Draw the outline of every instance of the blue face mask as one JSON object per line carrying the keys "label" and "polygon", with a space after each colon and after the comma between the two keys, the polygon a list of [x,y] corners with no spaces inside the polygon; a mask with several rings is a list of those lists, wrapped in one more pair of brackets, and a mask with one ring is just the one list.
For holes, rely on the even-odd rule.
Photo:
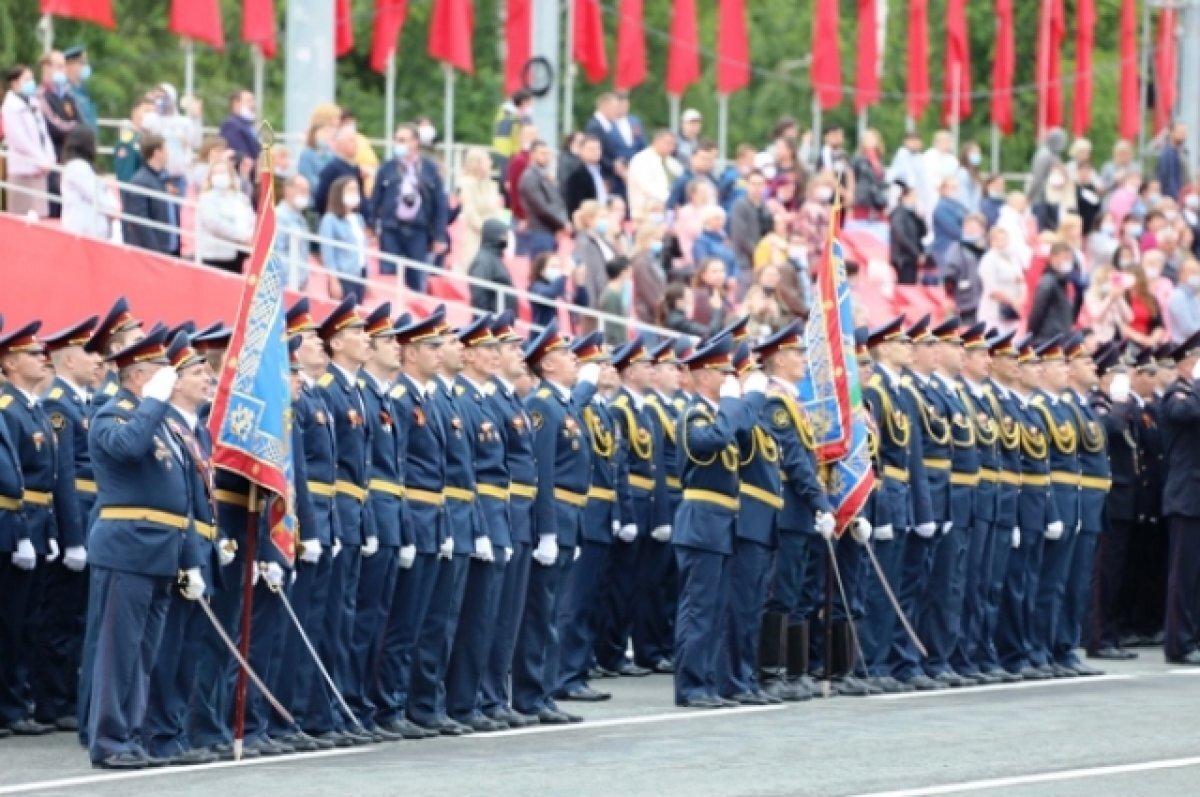
{"label": "blue face mask", "polygon": [[596,233],[600,235],[604,235],[607,233],[609,225],[607,219],[601,219],[596,222],[594,229]]}
{"label": "blue face mask", "polygon": [[36,92],[36,84],[32,78],[26,78],[20,85],[18,89],[20,94],[26,97],[32,97]]}
{"label": "blue face mask", "polygon": [[81,68],[80,75],[80,80],[84,82],[88,81],[92,75],[92,68],[90,64],[86,64]]}
{"label": "blue face mask", "polygon": [[396,144],[393,148],[393,153],[395,157],[402,160],[408,158],[408,146],[405,144]]}
{"label": "blue face mask", "polygon": [[59,70],[52,73],[51,79],[55,86],[62,86],[66,84],[67,80],[67,74],[63,71]]}
{"label": "blue face mask", "polygon": [[660,255],[663,249],[663,241],[653,241],[650,245],[650,250],[652,254],[656,256]]}

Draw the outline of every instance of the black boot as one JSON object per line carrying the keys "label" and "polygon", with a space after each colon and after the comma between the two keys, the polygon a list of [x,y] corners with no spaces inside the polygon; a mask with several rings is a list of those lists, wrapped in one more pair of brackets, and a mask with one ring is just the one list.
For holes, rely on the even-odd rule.
{"label": "black boot", "polygon": [[764,693],[783,700],[787,691],[786,670],[787,649],[786,614],[775,612],[765,612],[761,627],[758,654],[758,680],[760,687]]}
{"label": "black boot", "polygon": [[833,662],[830,670],[833,681],[833,687],[836,693],[843,696],[865,697],[872,693],[872,688],[867,684],[853,675],[854,665],[856,658],[856,647],[849,623],[843,621],[834,623],[831,630],[832,639]]}
{"label": "black boot", "polygon": [[810,629],[809,623],[806,621],[787,626],[787,665],[786,669],[788,684],[792,687],[793,695],[790,699],[794,701],[801,701],[810,699],[813,695],[812,689],[808,684]]}

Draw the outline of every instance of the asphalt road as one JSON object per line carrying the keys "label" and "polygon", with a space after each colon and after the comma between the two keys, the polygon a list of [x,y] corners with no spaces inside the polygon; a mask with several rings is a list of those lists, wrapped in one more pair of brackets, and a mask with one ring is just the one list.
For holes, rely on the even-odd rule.
{"label": "asphalt road", "polygon": [[571,707],[588,721],[568,728],[538,728],[454,739],[396,743],[322,754],[201,767],[114,774],[93,770],[71,735],[0,740],[0,794],[70,795],[74,797],[169,793],[174,797],[389,795],[632,797],[911,797],[978,794],[993,797],[1193,797],[1200,791],[1200,671],[1180,671],[1162,664],[1160,651],[1143,650],[1141,660],[1108,668],[1106,678],[978,688],[909,696],[821,700],[790,706],[697,713],[673,708],[667,676],[597,682],[615,695],[609,703]]}

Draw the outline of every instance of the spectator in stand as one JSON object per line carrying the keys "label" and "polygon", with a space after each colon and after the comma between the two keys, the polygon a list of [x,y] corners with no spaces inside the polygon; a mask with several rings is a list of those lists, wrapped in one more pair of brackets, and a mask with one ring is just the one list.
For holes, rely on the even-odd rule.
{"label": "spectator in stand", "polygon": [[105,183],[98,178],[94,170],[96,151],[95,135],[90,127],[81,123],[69,132],[63,145],[64,165],[61,184],[62,204],[62,226],[65,231],[84,236],[105,240],[109,239],[111,231],[111,219],[119,210]]}
{"label": "spectator in stand", "polygon": [[627,207],[623,198],[619,195],[615,194],[609,196],[606,208],[608,215],[609,222],[606,234],[606,238],[616,254],[622,256],[629,257],[632,253],[634,241],[629,229],[627,217]]}
{"label": "spectator in stand", "polygon": [[1035,153],[1031,165],[1031,170],[1025,193],[1032,206],[1043,202],[1048,179],[1052,171],[1062,166],[1062,154],[1067,145],[1067,134],[1060,127],[1054,127],[1048,131]]}
{"label": "spectator in stand", "polygon": [[558,316],[558,303],[567,298],[567,276],[563,273],[559,258],[556,254],[546,251],[534,256],[531,267],[529,292],[544,301],[531,300],[531,322],[534,327],[543,328]]}
{"label": "spectator in stand", "polygon": [[334,182],[345,176],[352,177],[358,185],[361,196],[366,196],[362,172],[355,159],[357,150],[357,131],[349,127],[339,127],[333,139],[333,150],[335,157],[328,162],[320,172],[314,197],[314,209],[319,214],[324,214],[328,201],[329,192]]}
{"label": "spectator in stand", "polygon": [[1,128],[8,151],[6,156],[7,178],[18,190],[8,190],[7,210],[11,213],[23,216],[31,212],[42,218],[48,216],[47,177],[56,162],[55,152],[45,121],[35,99],[37,87],[30,69],[22,64],[10,68],[6,74],[7,92],[0,110]]}
{"label": "spectator in stand", "polygon": [[900,200],[889,219],[889,255],[890,261],[897,271],[897,280],[900,284],[911,285],[917,284],[920,273],[925,268],[926,254],[923,242],[929,232],[919,206],[919,197],[916,188],[899,182],[901,193]]}
{"label": "spectator in stand", "polygon": [[980,263],[985,252],[984,237],[986,229],[986,220],[981,214],[972,213],[965,216],[961,238],[947,249],[942,267],[942,278],[947,294],[955,304],[958,315],[964,325],[975,324],[983,288],[979,272]]}
{"label": "spectator in stand", "polygon": [[1007,232],[1007,245],[1010,256],[1024,269],[1028,268],[1032,260],[1032,249],[1029,242],[1036,233],[1036,225],[1028,208],[1026,197],[1020,192],[1015,191],[1010,193],[997,221],[997,226],[1004,228]]}
{"label": "spectator in stand", "polygon": [[989,328],[994,328],[1003,332],[1016,331],[1021,319],[1021,309],[1025,306],[1027,285],[1023,266],[1010,253],[1009,234],[1005,228],[998,226],[989,231],[989,248],[979,263],[980,299],[977,311],[977,319],[986,322]]}
{"label": "spectator in stand", "polygon": [[957,180],[953,177],[944,178],[939,186],[939,197],[932,213],[932,229],[933,237],[930,249],[935,262],[939,264],[943,262],[945,253],[951,244],[961,239],[963,222],[968,212],[966,207],[957,199]]}
{"label": "spectator in stand", "polygon": [[141,140],[146,131],[145,120],[148,115],[153,113],[153,104],[149,98],[143,96],[136,99],[131,107],[130,120],[122,123],[118,136],[118,141],[113,154],[113,163],[114,173],[119,182],[128,182],[143,164],[141,157]]}
{"label": "spectator in stand", "polygon": [[1119,246],[1117,223],[1111,213],[1104,213],[1094,231],[1086,236],[1085,252],[1088,260],[1093,266],[1100,263],[1112,262]]}
{"label": "spectator in stand", "polygon": [[580,155],[585,137],[581,131],[572,131],[564,136],[558,155],[555,176],[565,201],[568,181],[573,174],[584,166]]}
{"label": "spectator in stand", "polygon": [[1169,226],[1164,226],[1158,231],[1156,238],[1158,251],[1162,253],[1164,260],[1164,274],[1170,278],[1175,279],[1182,264],[1188,255],[1187,250],[1180,246],[1178,240],[1178,234],[1174,228]]}
{"label": "spectator in stand", "polygon": [[803,245],[800,267],[808,272],[818,262],[823,253],[828,237],[831,220],[831,208],[837,185],[835,176],[830,172],[817,173],[808,183],[808,194],[803,204],[795,215],[793,231]]}
{"label": "spectator in stand", "polygon": [[[608,280],[604,265],[616,255],[606,237],[610,220],[604,207],[594,200],[587,200],[580,205],[573,217],[575,232],[573,257],[585,269],[582,283],[576,282],[576,289],[583,289],[576,297],[576,303],[594,308]],[[586,332],[595,327],[591,319],[585,319]]]}
{"label": "spectator in stand", "polygon": [[[79,115],[67,78],[65,60],[61,52],[54,50],[44,54],[40,61],[41,83],[37,91],[37,102],[48,129],[55,154],[56,163],[61,163],[61,151],[66,134],[79,123]],[[58,172],[52,170],[47,177],[48,192],[55,198],[60,194],[60,180]],[[50,218],[59,218],[61,211],[61,204],[52,198],[49,204]]]}
{"label": "spectator in stand", "polygon": [[[925,178],[924,171],[921,167],[922,141],[916,129],[906,132],[902,145],[895,153],[887,174],[887,179],[895,185],[904,185],[912,188],[917,192],[918,200],[927,193],[924,183]],[[932,208],[922,211],[927,216]],[[935,189],[927,189],[930,194]]]}
{"label": "spectator in stand", "polygon": [[500,174],[506,173],[509,160],[518,152],[522,138],[521,129],[532,122],[533,96],[527,89],[517,89],[509,99],[500,106],[493,121],[492,151],[495,153]]}
{"label": "spectator in stand", "polygon": [[1060,241],[1052,244],[1046,269],[1037,286],[1027,325],[1027,329],[1035,344],[1043,343],[1055,337],[1068,335],[1076,321],[1077,309],[1068,292],[1075,266],[1073,251],[1069,245]]}
{"label": "spectator in stand", "polygon": [[[624,92],[616,92],[616,111],[615,124],[620,140],[620,149],[618,160],[628,166],[634,155],[645,149],[648,145],[644,126],[639,117],[630,113],[630,102],[628,94]],[[627,175],[621,175],[624,180],[628,179]]]}
{"label": "spectator in stand", "polygon": [[639,223],[645,220],[649,206],[656,204],[661,207],[666,207],[673,186],[683,172],[683,168],[672,155],[675,148],[675,137],[669,130],[662,129],[655,131],[649,146],[631,157],[627,177],[627,192],[632,219]]}
{"label": "spectator in stand", "polygon": [[724,318],[731,317],[735,310],[728,294],[728,275],[726,264],[720,257],[699,262],[693,284],[693,290],[695,297],[692,319],[702,325],[710,325],[715,317],[720,316]]}
{"label": "spectator in stand", "polygon": [[[935,131],[931,145],[921,156],[920,167],[923,173],[923,186],[926,193],[921,195],[922,207],[931,212],[936,212],[937,203],[943,194],[941,190],[946,179],[955,178],[959,169],[958,160],[953,151],[953,139],[948,130]],[[951,196],[957,197],[957,182],[955,182],[955,189]]]}
{"label": "spectator in stand", "polygon": [[1123,337],[1143,347],[1147,347],[1160,345],[1168,339],[1162,312],[1163,303],[1156,294],[1144,270],[1139,266],[1134,266],[1125,277],[1133,282],[1127,291],[1126,296],[1131,312],[1131,319],[1121,331]]}
{"label": "spectator in stand", "polygon": [[693,250],[693,262],[699,264],[718,258],[724,265],[726,276],[736,278],[739,268],[736,256],[725,232],[726,214],[719,205],[710,205],[701,211],[701,234],[696,240]]}
{"label": "spectator in stand", "polygon": [[961,164],[956,173],[956,178],[958,189],[958,199],[969,212],[979,212],[982,208],[982,202],[984,195],[984,178],[982,172],[983,153],[979,144],[973,141],[968,141],[961,148]]}
{"label": "spectator in stand", "polygon": [[1047,176],[1042,194],[1042,200],[1033,204],[1032,211],[1037,223],[1038,232],[1056,232],[1063,216],[1075,211],[1075,189],[1068,179],[1066,169],[1061,165],[1057,165],[1052,168]]}
{"label": "spectator in stand", "polygon": [[1106,264],[1099,264],[1093,271],[1090,282],[1084,294],[1084,309],[1089,320],[1090,327],[1097,338],[1097,343],[1106,343],[1123,336],[1133,319],[1133,312],[1126,297],[1129,286],[1125,280],[1132,282],[1132,277],[1122,274]]}
{"label": "spectator in stand", "polygon": [[745,193],[733,203],[730,221],[730,238],[738,265],[737,275],[743,291],[753,282],[754,265],[754,250],[770,228],[771,220],[765,205],[766,177],[755,168],[745,177]]}
{"label": "spectator in stand", "polygon": [[633,306],[635,317],[645,323],[655,323],[657,319],[657,311],[666,288],[667,276],[663,261],[663,244],[664,228],[661,223],[653,221],[645,221],[637,229],[631,264],[633,287]]}
{"label": "spectator in stand", "polygon": [[[632,285],[630,262],[627,257],[618,255],[605,264],[608,279],[595,308],[609,315],[621,318],[629,317],[632,312]],[[605,318],[602,327],[605,341],[616,348],[628,339],[628,328],[626,324]]]}
{"label": "spectator in stand", "polygon": [[185,98],[181,105],[184,112],[180,113],[176,101],[176,92],[173,86],[163,83],[153,93],[155,111],[144,120],[146,129],[163,137],[167,147],[168,156],[166,181],[175,196],[188,196],[187,179],[197,151],[203,140],[202,121],[203,103],[197,98]]}
{"label": "spectator in stand", "polygon": [[320,221],[318,233],[323,240],[320,245],[322,263],[329,273],[328,286],[330,298],[336,302],[352,296],[359,305],[363,302],[366,291],[365,279],[367,264],[367,227],[359,211],[363,201],[359,185],[352,176],[342,176],[330,186],[328,206]]}
{"label": "spectator in stand", "polygon": [[220,126],[219,133],[225,140],[234,155],[234,170],[242,181],[252,185],[256,183],[255,173],[258,159],[261,153],[261,145],[254,124],[257,118],[257,109],[255,96],[250,90],[238,89],[231,94],[229,100],[229,114]]}
{"label": "spectator in stand", "polygon": [[520,181],[530,162],[530,149],[537,140],[538,132],[536,127],[532,124],[522,126],[520,149],[509,161],[505,176],[504,193],[511,211],[516,231],[516,252],[518,256],[528,255],[529,251],[528,225],[526,211],[520,196]]}
{"label": "spectator in stand", "polygon": [[[504,252],[507,246],[508,226],[498,218],[490,218],[483,222],[481,243],[470,265],[468,272],[471,277],[511,289],[513,285],[512,277],[504,261]],[[472,283],[470,287],[471,306],[486,313],[499,313],[509,309],[517,312],[517,301],[514,293],[488,289]]]}
{"label": "spectator in stand", "polygon": [[[272,191],[274,197],[282,197],[287,179],[296,173],[293,167],[291,152],[288,146],[278,142],[272,148],[270,158]],[[245,186],[248,191],[254,190],[254,186]]]}
{"label": "spectator in stand", "polygon": [[[448,247],[448,209],[444,187],[436,165],[420,154],[416,127],[406,123],[395,130],[393,156],[380,168],[369,207],[368,218],[372,218],[382,251],[420,263],[427,263],[446,252]],[[427,279],[426,272],[406,267],[404,275],[405,284],[411,291],[424,292]],[[380,274],[393,275],[397,272],[394,263],[380,262]]]}
{"label": "spectator in stand", "polygon": [[299,174],[303,175],[314,189],[319,185],[321,172],[336,156],[333,149],[333,141],[338,128],[339,108],[330,104],[322,104],[312,112],[304,146],[301,150],[297,159],[297,169]]}
{"label": "spectator in stand", "polygon": [[[140,157],[142,165],[128,182],[131,187],[142,191],[122,191],[121,200],[123,214],[127,217],[122,223],[122,237],[124,242],[129,245],[172,256],[178,256],[179,246],[177,205],[163,197],[168,193],[164,178],[167,156],[165,143],[160,136],[146,133],[140,140]],[[135,219],[144,220],[150,224],[138,223]]]}
{"label": "spectator in stand", "polygon": [[189,197],[194,197],[198,195],[200,186],[206,181],[210,165],[218,160],[229,161],[230,155],[225,140],[218,136],[209,136],[204,139],[199,147],[195,161],[189,171],[187,181]]}
{"label": "spectator in stand", "polygon": [[851,163],[853,174],[853,201],[850,211],[850,218],[855,220],[877,222],[884,219],[889,201],[884,151],[880,135],[876,129],[867,129],[864,133],[858,151]]}
{"label": "spectator in stand", "polygon": [[997,223],[1001,209],[1006,202],[1005,182],[1002,174],[997,173],[989,176],[984,183],[984,191],[979,203],[979,211],[985,216],[989,229]]}
{"label": "spectator in stand", "polygon": [[735,157],[733,162],[727,162],[718,179],[722,204],[730,214],[735,203],[745,195],[747,178],[756,169],[754,162],[757,151],[751,144],[741,143],[735,149]]}
{"label": "spectator in stand", "polygon": [[609,192],[602,165],[603,143],[598,137],[588,135],[584,138],[579,150],[581,165],[567,179],[565,194],[567,210],[572,216],[585,201],[592,200],[606,206]]}
{"label": "spectator in stand", "polygon": [[660,309],[658,325],[682,334],[699,338],[703,338],[724,328],[726,315],[725,306],[718,298],[715,306],[709,308],[709,323],[701,323],[694,320],[696,301],[694,291],[683,283],[673,282],[667,286]]}
{"label": "spectator in stand", "polygon": [[667,202],[668,209],[675,209],[685,201],[690,184],[697,179],[711,184],[713,190],[713,201],[720,201],[720,185],[715,173],[717,154],[716,143],[706,140],[695,144],[688,166],[676,181]]}
{"label": "spectator in stand", "polygon": [[607,91],[597,96],[594,115],[587,122],[584,129],[585,135],[593,137],[601,142],[600,170],[606,183],[614,193],[624,193],[624,176],[628,162],[622,160],[624,145],[616,124],[619,113],[619,102],[615,94]]}
{"label": "spectator in stand", "polygon": [[755,280],[746,293],[742,311],[751,318],[747,331],[751,338],[757,340],[768,336],[777,331],[790,320],[788,312],[781,301],[779,288],[781,277],[780,267],[773,265],[768,265],[755,274]]}
{"label": "spectator in stand", "polygon": [[[774,146],[774,172],[768,181],[768,195],[791,210],[797,209],[803,195],[799,193],[801,187],[806,181],[806,173],[798,152],[796,142],[789,138],[776,139]],[[791,192],[787,197],[780,195],[789,188]]]}
{"label": "spectator in stand", "polygon": [[459,216],[462,221],[454,259],[457,271],[465,272],[471,267],[481,243],[484,225],[489,219],[498,218],[503,209],[499,188],[491,176],[491,160],[487,151],[473,146],[465,154],[461,173],[456,184],[461,209]]}
{"label": "spectator in stand", "polygon": [[1077,177],[1074,181],[1076,210],[1082,220],[1084,231],[1090,231],[1094,229],[1101,212],[1103,202],[1100,187],[1094,169],[1090,163],[1078,164]]}
{"label": "spectator in stand", "polygon": [[309,231],[305,213],[310,208],[310,184],[304,175],[296,174],[286,180],[276,208],[276,231],[274,250],[288,267],[287,286],[294,290],[304,291],[307,287],[309,276],[309,242],[307,238]]}
{"label": "spectator in stand", "polygon": [[700,144],[702,129],[702,117],[699,111],[693,108],[689,108],[684,111],[681,117],[681,126],[676,138],[677,144],[674,157],[681,163],[689,163],[694,152]]}
{"label": "spectator in stand", "polygon": [[1111,264],[1119,270],[1126,273],[1139,264],[1139,257],[1136,247],[1125,243],[1119,243],[1111,256]]}
{"label": "spectator in stand", "polygon": [[1092,168],[1091,160],[1093,148],[1091,143],[1087,138],[1079,137],[1071,143],[1068,154],[1068,159],[1065,165],[1069,180],[1076,184],[1080,183],[1080,171],[1085,167]]}
{"label": "spectator in stand", "polygon": [[845,147],[845,132],[839,123],[833,122],[825,127],[822,133],[822,144],[814,159],[814,171],[829,170],[840,176],[849,165],[849,159]]}
{"label": "spectator in stand", "polygon": [[687,188],[687,203],[677,209],[673,226],[673,233],[683,260],[691,266],[696,266],[693,259],[695,243],[703,231],[703,210],[716,204],[716,191],[714,185],[709,181],[697,178]]}
{"label": "spectator in stand", "polygon": [[1193,255],[1200,256],[1200,195],[1195,188],[1189,187],[1183,191],[1183,209],[1181,215],[1182,222],[1189,232],[1191,239],[1191,250]]}
{"label": "spectator in stand", "polygon": [[231,273],[240,274],[248,253],[245,249],[253,238],[255,215],[248,198],[230,164],[222,161],[213,164],[200,194],[196,214],[197,239],[196,250],[199,257],[205,264]]}
{"label": "spectator in stand", "polygon": [[771,146],[756,154],[754,163],[755,167],[762,171],[768,180],[773,178],[776,170],[775,155],[775,150],[782,138],[792,142],[793,150],[800,137],[800,124],[794,117],[783,115],[777,121],[770,136]]}
{"label": "spectator in stand", "polygon": [[340,108],[340,119],[339,123],[341,128],[348,128],[354,131],[356,143],[354,158],[354,163],[359,167],[362,179],[364,197],[370,196],[373,192],[375,179],[380,165],[378,157],[368,138],[359,131],[356,118],[348,109]]}
{"label": "spectator in stand", "polygon": [[1157,161],[1156,175],[1163,194],[1177,200],[1184,186],[1191,182],[1189,175],[1190,154],[1187,148],[1187,129],[1185,123],[1175,121],[1165,139]]}
{"label": "spectator in stand", "polygon": [[1106,194],[1110,192],[1128,178],[1135,176],[1140,179],[1141,173],[1141,165],[1134,156],[1134,149],[1130,142],[1124,139],[1118,139],[1113,146],[1112,160],[1104,164],[1100,173],[1100,183],[1102,192]]}
{"label": "spectator in stand", "polygon": [[519,187],[520,200],[526,214],[526,226],[529,256],[534,259],[541,253],[553,251],[556,246],[556,236],[570,234],[571,229],[565,203],[562,195],[549,172],[549,168],[552,155],[549,147],[545,142],[537,141],[530,148],[529,164],[522,175]]}
{"label": "spectator in stand", "polygon": [[1200,262],[1194,259],[1189,259],[1180,267],[1178,283],[1171,293],[1167,307],[1167,322],[1172,343],[1178,345],[1200,329]]}
{"label": "spectator in stand", "polygon": [[[791,230],[791,215],[783,210],[778,208],[772,215],[772,228],[760,241],[756,247],[753,258],[753,264],[755,272],[769,264],[782,265],[788,262]],[[800,249],[799,266],[802,270],[807,268],[807,252],[802,246]]]}
{"label": "spectator in stand", "polygon": [[64,51],[69,90],[75,102],[79,121],[88,126],[94,132],[98,130],[98,118],[95,103],[87,92],[86,85],[92,73],[86,50],[83,45],[76,45]]}

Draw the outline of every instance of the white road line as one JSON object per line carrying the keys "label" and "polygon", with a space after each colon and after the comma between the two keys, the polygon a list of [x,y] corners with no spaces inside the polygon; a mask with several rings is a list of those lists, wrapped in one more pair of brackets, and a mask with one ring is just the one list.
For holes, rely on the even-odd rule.
{"label": "white road line", "polygon": [[947,784],[934,786],[855,795],[850,797],[931,797],[935,795],[947,795],[996,789],[1008,787],[1086,779],[1150,771],[1200,766],[1200,756],[1191,758],[1171,759],[1102,767],[1088,768]]}
{"label": "white road line", "polygon": [[287,764],[292,762],[372,752],[375,748],[364,747],[295,754],[282,757],[264,757],[236,762],[230,761],[210,764],[159,768],[128,771],[114,771],[85,776],[12,785],[0,787],[0,795],[25,793],[90,784],[213,771],[219,769],[256,766],[267,764]]}
{"label": "white road line", "polygon": [[459,738],[475,740],[500,739],[517,736],[635,725],[716,718],[783,710],[790,707],[785,704],[780,705],[754,706],[714,710],[679,711],[661,714],[586,721],[568,725],[534,726],[495,733],[475,734]]}
{"label": "white road line", "polygon": [[1191,668],[1182,668],[1170,669],[1165,672],[1169,675],[1194,676],[1200,676],[1200,668],[1193,667]]}
{"label": "white road line", "polygon": [[934,691],[888,694],[871,696],[867,700],[886,701],[947,697],[959,695],[974,695],[1016,690],[1092,684],[1117,681],[1136,680],[1141,676],[1113,674],[1101,676],[1082,678],[1058,679],[1039,681],[1028,681],[1016,683],[959,688]]}

